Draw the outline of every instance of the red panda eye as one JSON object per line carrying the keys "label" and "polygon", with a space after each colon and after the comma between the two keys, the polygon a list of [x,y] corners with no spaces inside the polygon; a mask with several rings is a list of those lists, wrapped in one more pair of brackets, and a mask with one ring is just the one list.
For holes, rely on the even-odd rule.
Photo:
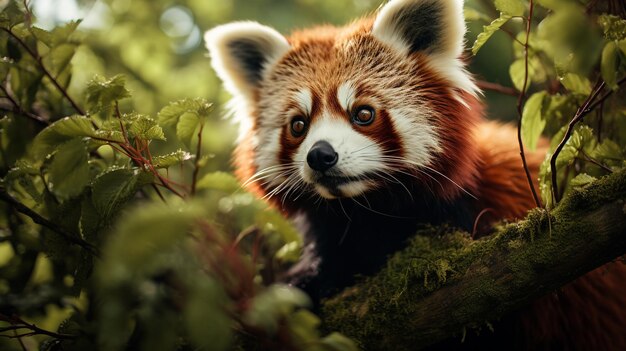
{"label": "red panda eye", "polygon": [[290,127],[291,127],[291,132],[294,137],[299,137],[303,135],[306,129],[306,122],[304,118],[300,116],[298,116],[293,119],[292,119]]}
{"label": "red panda eye", "polygon": [[364,105],[356,108],[353,113],[352,118],[353,122],[359,125],[364,126],[368,125],[372,123],[375,117],[375,110],[370,106]]}

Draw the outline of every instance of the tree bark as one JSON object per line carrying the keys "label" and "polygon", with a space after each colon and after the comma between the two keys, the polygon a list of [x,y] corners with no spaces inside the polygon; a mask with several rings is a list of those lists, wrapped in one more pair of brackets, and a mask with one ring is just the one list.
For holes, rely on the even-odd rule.
{"label": "tree bark", "polygon": [[626,171],[620,171],[597,181],[582,189],[572,191],[549,215],[543,210],[534,210],[522,221],[502,226],[490,237],[474,241],[468,235],[447,227],[427,228],[420,231],[407,248],[392,257],[385,268],[375,276],[367,278],[323,304],[322,317],[326,329],[339,331],[358,341],[364,349],[378,350],[390,345],[398,345],[397,350],[407,349],[414,350],[462,333],[467,328],[481,326],[527,304],[537,298],[626,253]]}

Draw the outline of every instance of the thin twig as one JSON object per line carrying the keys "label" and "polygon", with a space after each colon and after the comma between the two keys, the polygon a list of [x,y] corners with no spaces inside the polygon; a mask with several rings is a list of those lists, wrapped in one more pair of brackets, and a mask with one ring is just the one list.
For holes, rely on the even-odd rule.
{"label": "thin twig", "polygon": [[65,98],[72,106],[76,112],[81,115],[86,115],[83,109],[79,107],[77,103],[73,100],[65,88],[63,88],[60,84],[52,75],[48,70],[43,63],[42,57],[36,52],[31,49],[20,37],[13,33],[10,29],[6,28],[1,28],[6,32],[20,44],[26,51],[37,63],[40,69]]}
{"label": "thin twig", "polygon": [[482,80],[478,80],[475,82],[478,87],[483,90],[487,90],[497,92],[506,95],[514,96],[518,97],[519,93],[515,88],[509,87],[496,83],[486,81]]}
{"label": "thin twig", "polygon": [[51,123],[44,118],[31,113],[26,111],[22,107],[17,101],[16,99],[11,96],[7,88],[0,84],[0,89],[5,95],[5,96],[13,106],[13,109],[6,109],[0,106],[0,109],[4,110],[8,112],[13,112],[24,116],[34,121],[43,126],[47,126]]}
{"label": "thin twig", "polygon": [[200,126],[198,134],[198,140],[197,145],[196,156],[194,160],[194,168],[192,178],[191,191],[191,195],[195,195],[196,189],[197,180],[200,168],[201,149],[202,145],[202,135],[204,124],[205,123],[201,123]]}
{"label": "thin twig", "polygon": [[0,200],[4,201],[14,207],[19,212],[31,218],[34,222],[43,226],[59,234],[71,243],[76,245],[88,251],[95,256],[99,256],[98,249],[91,244],[70,233],[55,223],[43,217],[31,209],[14,198],[7,192],[5,188],[0,187]]}
{"label": "thin twig", "polygon": [[[26,336],[39,335],[46,335],[58,339],[73,339],[77,337],[75,335],[58,333],[52,332],[38,327],[34,324],[29,323],[20,318],[16,316],[7,316],[3,314],[0,314],[0,320],[7,322],[11,324],[11,326],[5,327],[0,328],[0,333],[10,331],[14,331],[16,335],[0,335],[0,336],[10,338],[18,338]],[[16,330],[21,330],[24,329],[30,330],[30,332],[21,334],[17,334]]]}
{"label": "thin twig", "polygon": [[530,0],[529,5],[529,14],[526,23],[526,36],[524,46],[524,64],[525,62],[524,80],[522,88],[519,94],[517,103],[518,121],[518,128],[517,133],[521,159],[522,159],[523,166],[531,192],[537,207],[543,207],[534,187],[530,171],[528,167],[525,155],[523,142],[521,133],[522,129],[522,125],[523,107],[525,98],[525,94],[528,83],[528,67],[529,63],[528,56],[529,52],[528,44],[530,35],[534,4],[533,5],[533,0]]}
{"label": "thin twig", "polygon": [[[599,94],[605,86],[605,82],[601,82],[600,84],[597,84],[592,93],[585,101],[581,107],[577,111],[575,115],[569,123],[566,132],[561,141],[558,145],[550,159],[552,188],[554,197],[557,202],[560,200],[560,195],[557,184],[557,175],[556,162],[560,153],[569,139],[576,124],[582,120],[585,116],[599,106],[603,104],[605,100],[613,94],[613,90],[610,90],[596,100]],[[617,82],[618,87],[626,82],[626,77],[624,77]]]}

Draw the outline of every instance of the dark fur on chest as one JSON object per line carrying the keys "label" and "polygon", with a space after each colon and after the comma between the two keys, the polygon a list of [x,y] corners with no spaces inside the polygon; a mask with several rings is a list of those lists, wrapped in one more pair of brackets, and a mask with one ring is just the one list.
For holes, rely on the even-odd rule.
{"label": "dark fur on chest", "polygon": [[413,236],[420,225],[448,223],[465,230],[471,231],[476,213],[472,198],[460,198],[453,203],[443,203],[428,193],[421,195],[390,196],[393,190],[385,194],[371,194],[364,198],[333,200],[302,210],[293,218],[304,234],[304,250],[302,258],[289,272],[288,281],[306,291],[316,304],[323,298],[328,297],[353,284],[359,276],[375,274],[383,266],[390,255],[406,246],[408,239]]}

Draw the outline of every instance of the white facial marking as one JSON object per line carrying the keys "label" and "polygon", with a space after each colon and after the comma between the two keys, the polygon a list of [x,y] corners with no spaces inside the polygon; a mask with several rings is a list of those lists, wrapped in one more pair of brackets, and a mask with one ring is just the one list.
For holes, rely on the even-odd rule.
{"label": "white facial marking", "polygon": [[[302,165],[300,169],[302,178],[306,183],[314,184],[318,193],[326,198],[336,198],[331,192],[323,186],[315,183],[316,179],[316,172],[310,168],[306,161],[307,155],[311,147],[317,142],[323,140],[329,142],[338,155],[338,161],[331,171],[339,173],[343,176],[350,176],[354,177],[366,175],[384,168],[382,159],[383,149],[373,140],[354,130],[348,121],[332,118],[326,115],[313,123],[305,139],[299,147],[294,157],[295,162]],[[368,181],[354,181],[336,187],[345,196],[355,196],[367,190]]]}
{"label": "white facial marking", "polygon": [[426,121],[414,107],[410,106],[403,107],[389,110],[390,115],[397,133],[399,134],[402,141],[406,159],[410,161],[414,166],[421,165],[428,165],[435,154],[442,151],[440,144],[435,128]]}
{"label": "white facial marking", "polygon": [[297,102],[305,113],[310,114],[312,110],[313,101],[312,94],[310,90],[306,88],[303,88],[296,93],[294,97]]}
{"label": "white facial marking", "polygon": [[345,111],[349,111],[354,103],[356,94],[356,90],[354,86],[351,82],[345,82],[338,87],[337,93],[337,97],[339,102],[341,106]]}

